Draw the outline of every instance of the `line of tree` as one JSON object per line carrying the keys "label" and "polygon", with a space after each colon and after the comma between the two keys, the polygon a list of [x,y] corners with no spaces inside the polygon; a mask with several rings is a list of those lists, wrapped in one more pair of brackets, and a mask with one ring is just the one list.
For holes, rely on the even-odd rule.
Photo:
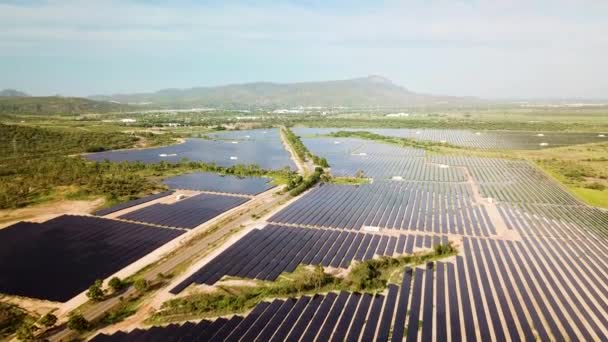
{"label": "line of tree", "polygon": [[290,145],[291,145],[299,159],[307,162],[308,158],[312,159],[313,163],[324,168],[330,167],[326,159],[312,154],[302,142],[299,136],[296,135],[293,131],[286,127],[283,127],[282,129]]}
{"label": "line of tree", "polygon": [[296,186],[290,190],[290,196],[297,196],[313,186],[320,181],[324,172],[322,167],[316,167],[314,172],[310,175],[305,178]]}

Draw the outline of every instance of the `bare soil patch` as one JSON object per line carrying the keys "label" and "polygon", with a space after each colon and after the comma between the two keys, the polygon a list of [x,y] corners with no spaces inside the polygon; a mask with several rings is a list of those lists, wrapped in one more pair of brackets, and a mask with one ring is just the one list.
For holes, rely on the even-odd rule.
{"label": "bare soil patch", "polygon": [[67,200],[55,201],[38,205],[26,207],[25,208],[0,210],[0,229],[7,227],[19,221],[26,220],[32,222],[43,222],[58,216],[65,214],[72,214],[76,215],[89,214],[93,212],[103,204],[104,200],[103,198],[99,198],[92,200]]}

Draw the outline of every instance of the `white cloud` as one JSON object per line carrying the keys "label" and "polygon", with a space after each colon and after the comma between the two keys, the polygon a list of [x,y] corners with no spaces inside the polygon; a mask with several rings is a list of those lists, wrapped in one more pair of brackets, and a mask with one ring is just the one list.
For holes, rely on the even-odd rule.
{"label": "white cloud", "polygon": [[[379,5],[374,2],[353,7],[347,2],[330,6],[277,5],[271,2],[263,4],[223,4],[199,5],[195,2],[146,3],[112,0],[108,1],[46,1],[22,6],[0,3],[0,56],[90,56],[118,57],[127,54],[170,58],[174,54],[201,56],[214,52],[220,55],[248,54],[253,59],[262,61],[272,55],[296,60],[304,55],[313,64],[338,65],[360,75],[372,71],[379,71],[403,80],[412,88],[432,92],[454,93],[471,95],[516,94],[511,88],[543,94],[543,85],[562,95],[576,90],[571,84],[560,89],[554,82],[569,83],[589,80],[582,94],[600,95],[607,81],[588,79],[595,75],[606,78],[604,60],[608,55],[608,2],[588,0],[580,1],[561,0],[549,1],[391,1]],[[474,83],[458,93],[457,80],[438,84],[437,79],[443,76],[453,78],[469,76]],[[502,76],[501,84],[489,83]],[[418,78],[412,81],[410,75],[419,73]]]}

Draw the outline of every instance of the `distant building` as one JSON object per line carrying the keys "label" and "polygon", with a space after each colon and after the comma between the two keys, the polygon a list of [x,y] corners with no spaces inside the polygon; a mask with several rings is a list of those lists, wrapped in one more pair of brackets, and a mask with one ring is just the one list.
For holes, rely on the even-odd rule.
{"label": "distant building", "polygon": [[128,124],[126,123],[135,123],[136,121],[136,119],[128,118],[124,118],[126,119],[121,119],[120,122]]}

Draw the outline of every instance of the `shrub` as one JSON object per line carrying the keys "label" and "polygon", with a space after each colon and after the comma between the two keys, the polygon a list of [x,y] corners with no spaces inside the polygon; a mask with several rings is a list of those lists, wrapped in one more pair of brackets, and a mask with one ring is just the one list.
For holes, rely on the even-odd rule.
{"label": "shrub", "polygon": [[91,300],[96,301],[102,300],[105,294],[104,290],[102,288],[102,280],[96,280],[89,288],[86,294]]}
{"label": "shrub", "polygon": [[355,290],[359,291],[367,289],[378,288],[384,287],[387,283],[381,279],[380,280],[382,263],[387,262],[387,260],[376,260],[372,259],[355,265],[352,269],[348,279],[349,283]]}
{"label": "shrub", "polygon": [[34,334],[37,329],[34,325],[30,323],[24,322],[24,323],[20,325],[16,332],[16,335],[19,340],[25,341],[29,341],[34,339]]}
{"label": "shrub", "polygon": [[141,278],[143,279],[137,279],[134,283],[134,285],[135,289],[141,293],[141,292],[145,292],[149,287],[149,282],[145,279]]}
{"label": "shrub", "polygon": [[101,152],[106,151],[106,148],[102,146],[93,146],[86,148],[85,152],[90,153]]}
{"label": "shrub", "polygon": [[55,325],[57,321],[57,317],[53,314],[51,313],[47,313],[40,319],[39,323],[46,327],[51,327]]}
{"label": "shrub", "polygon": [[69,317],[67,324],[68,328],[72,330],[74,330],[80,332],[88,330],[90,328],[90,324],[89,322],[82,314],[78,313],[72,313]]}
{"label": "shrub", "polygon": [[108,285],[116,292],[122,290],[125,286],[126,285],[121,279],[117,277],[113,277],[112,280],[111,278]]}
{"label": "shrub", "polygon": [[606,189],[606,187],[604,184],[597,182],[592,182],[594,183],[587,184],[586,183],[585,188],[602,191]]}
{"label": "shrub", "polygon": [[440,256],[450,254],[456,252],[456,249],[450,241],[449,243],[445,244],[439,244],[434,246],[434,251],[436,256]]}
{"label": "shrub", "polygon": [[14,305],[6,303],[0,302],[0,341],[4,335],[9,335],[14,333],[24,322],[27,318],[26,312],[22,310],[18,307]]}

